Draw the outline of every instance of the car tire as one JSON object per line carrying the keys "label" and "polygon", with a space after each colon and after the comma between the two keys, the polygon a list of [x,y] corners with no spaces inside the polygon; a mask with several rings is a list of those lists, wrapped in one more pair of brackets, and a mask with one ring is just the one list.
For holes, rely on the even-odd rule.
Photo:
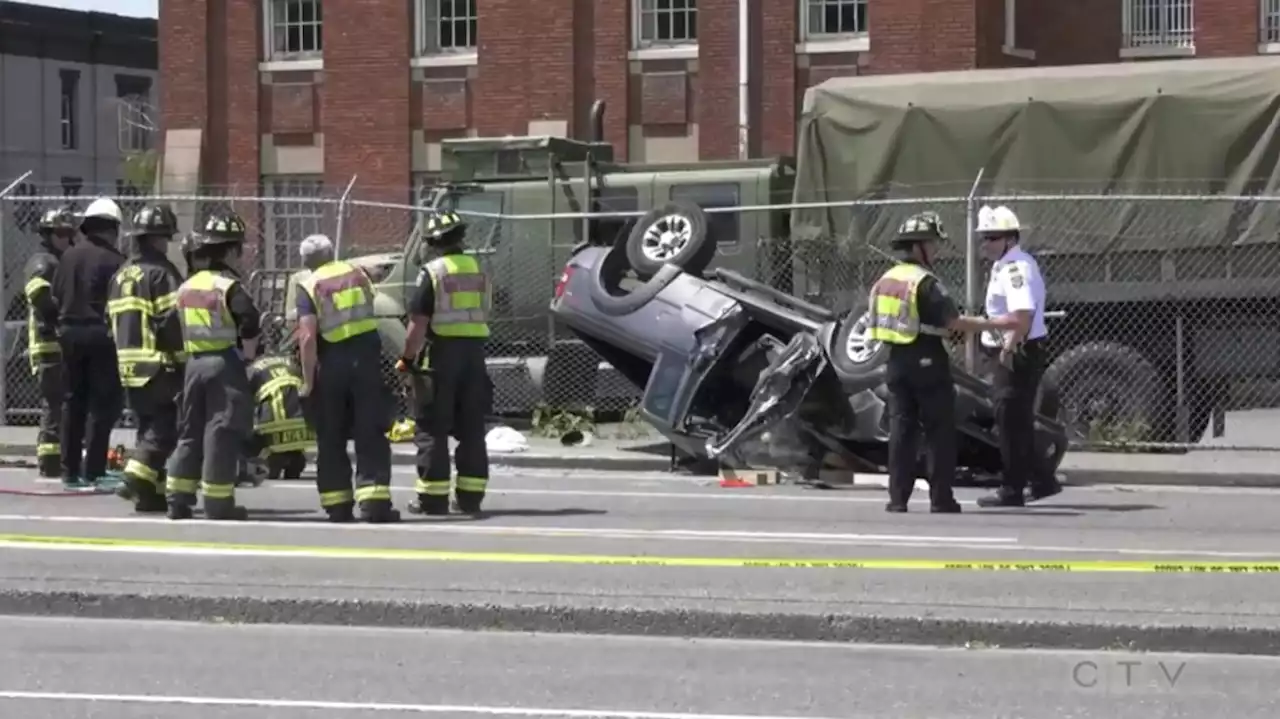
{"label": "car tire", "polygon": [[1115,442],[1149,441],[1159,422],[1165,393],[1157,368],[1136,350],[1117,342],[1089,342],[1077,346],[1060,355],[1045,372],[1044,382],[1057,388],[1061,407],[1061,421],[1066,427],[1070,439]]}
{"label": "car tire", "polygon": [[1061,394],[1059,389],[1052,378],[1046,376],[1041,379],[1036,407],[1038,415],[1054,421],[1059,421],[1061,417]]}
{"label": "car tire", "polygon": [[841,322],[836,334],[831,353],[832,361],[843,375],[856,378],[872,374],[883,367],[888,360],[889,348],[885,343],[867,339],[865,335],[869,323],[870,315],[866,302],[856,304],[852,310]]}
{"label": "car tire", "polygon": [[711,264],[716,252],[715,242],[707,235],[707,217],[700,207],[687,202],[673,201],[649,211],[634,225],[626,241],[626,256],[632,269],[643,279],[656,275],[664,265],[673,265],[690,274],[700,275]]}

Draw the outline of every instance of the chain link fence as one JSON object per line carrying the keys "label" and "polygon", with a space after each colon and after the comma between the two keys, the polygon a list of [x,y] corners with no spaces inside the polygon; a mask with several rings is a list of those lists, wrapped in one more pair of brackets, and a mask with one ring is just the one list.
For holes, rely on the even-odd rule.
{"label": "chain link fence", "polygon": [[[936,269],[966,310],[980,313],[990,264],[969,231],[982,204],[1007,204],[1024,222],[1024,246],[1036,256],[1049,285],[1050,381],[1061,393],[1063,414],[1079,447],[1185,446],[1280,449],[1273,428],[1280,411],[1280,197],[1175,194],[1164,190],[1151,194],[1007,194],[996,196],[899,197],[850,202],[707,209],[709,231],[733,227],[734,242],[721,242],[715,263],[842,314],[862,310],[868,288],[893,261],[886,251],[894,230],[907,216],[927,209],[939,213],[951,234]],[[269,189],[207,188],[198,196],[146,196],[113,188],[43,188],[15,182],[0,199],[1,295],[5,301],[3,406],[8,424],[33,424],[39,415],[39,395],[26,361],[25,263],[40,244],[34,228],[42,209],[66,203],[82,208],[98,191],[114,196],[128,214],[147,202],[168,201],[189,228],[217,209],[235,209],[252,228],[247,262],[263,311],[283,319],[288,277],[301,266],[297,247],[307,235],[320,231],[333,237],[341,256],[362,265],[383,291],[385,328],[401,323],[418,277],[416,228],[425,210],[420,194],[404,191],[405,204],[367,200],[349,185],[337,194],[300,178],[273,183]],[[551,318],[547,308],[555,283],[574,246],[588,237],[610,241],[629,231],[641,211],[607,206],[597,213],[506,214],[459,206],[470,222],[469,244],[494,284],[494,312],[489,366],[499,415],[527,415],[541,407],[587,406],[609,413],[624,413],[636,405],[640,391]],[[400,387],[392,366],[402,336],[385,336],[387,381]],[[286,342],[290,333],[284,319],[270,323],[273,342]],[[787,231],[751,234],[744,228],[790,227]],[[984,358],[956,353],[981,372]]]}

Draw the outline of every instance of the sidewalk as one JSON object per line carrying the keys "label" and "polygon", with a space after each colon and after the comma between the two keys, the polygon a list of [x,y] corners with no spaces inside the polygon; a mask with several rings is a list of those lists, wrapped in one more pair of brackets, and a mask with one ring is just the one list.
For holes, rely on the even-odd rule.
{"label": "sidewalk", "polygon": [[[1071,452],[1064,460],[1061,470],[1071,484],[1128,484],[1280,488],[1280,452],[1201,450],[1178,454],[1151,454]],[[528,442],[528,449],[520,452],[490,452],[493,465],[518,468],[539,468],[645,472],[664,472],[670,469],[669,447],[659,435],[644,428],[618,425],[600,425],[598,434],[587,447],[564,447],[557,440],[522,431]],[[0,456],[35,458],[35,427],[0,427]],[[413,443],[393,443],[393,464],[412,465],[416,461]],[[133,446],[133,430],[115,430],[111,445]]]}

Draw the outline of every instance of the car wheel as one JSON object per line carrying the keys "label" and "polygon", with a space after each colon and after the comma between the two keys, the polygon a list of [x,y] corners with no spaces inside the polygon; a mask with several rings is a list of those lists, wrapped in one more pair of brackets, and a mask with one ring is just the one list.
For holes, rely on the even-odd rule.
{"label": "car wheel", "polygon": [[882,367],[887,360],[888,348],[883,342],[868,338],[871,314],[865,305],[857,305],[842,321],[836,336],[831,356],[843,374],[851,376],[859,376],[868,374]]}
{"label": "car wheel", "polygon": [[1109,443],[1149,441],[1160,417],[1164,392],[1158,371],[1146,358],[1130,347],[1115,342],[1090,342],[1072,348],[1058,357],[1045,373],[1045,382],[1058,389],[1061,405],[1061,419],[1071,440]]}
{"label": "car wheel", "polygon": [[715,255],[715,242],[707,235],[707,221],[705,213],[696,205],[678,201],[665,204],[650,211],[635,224],[630,233],[626,245],[626,256],[633,270],[642,278],[652,277],[665,265],[673,265],[690,274],[700,274],[709,266]]}

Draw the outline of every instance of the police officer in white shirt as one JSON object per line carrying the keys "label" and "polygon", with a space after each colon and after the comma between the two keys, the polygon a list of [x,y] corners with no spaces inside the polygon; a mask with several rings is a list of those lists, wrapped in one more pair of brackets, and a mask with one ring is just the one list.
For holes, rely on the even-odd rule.
{"label": "police officer in white shirt", "polygon": [[1001,329],[982,333],[982,345],[988,353],[999,358],[993,377],[996,418],[1004,470],[1001,489],[992,496],[980,498],[978,504],[984,507],[1016,507],[1060,493],[1061,487],[1052,473],[1042,471],[1035,445],[1036,396],[1046,362],[1045,285],[1036,260],[1019,245],[1021,224],[1014,212],[1005,206],[983,206],[979,212],[977,231],[984,256],[993,261],[986,297],[985,312]]}

